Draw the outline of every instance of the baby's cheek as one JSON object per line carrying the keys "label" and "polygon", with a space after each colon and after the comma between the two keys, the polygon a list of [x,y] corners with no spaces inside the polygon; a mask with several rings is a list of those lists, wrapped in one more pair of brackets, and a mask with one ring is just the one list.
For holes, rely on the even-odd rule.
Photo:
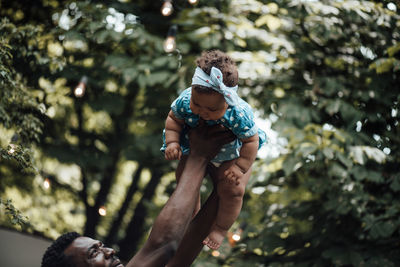
{"label": "baby's cheek", "polygon": [[191,101],[189,106],[192,112],[195,112],[195,109],[193,105],[192,106],[192,102]]}
{"label": "baby's cheek", "polygon": [[219,119],[226,113],[224,112],[217,112],[212,115],[213,118],[211,119],[215,120]]}
{"label": "baby's cheek", "polygon": [[199,114],[199,112],[197,108],[192,106],[190,106],[191,111],[195,114],[197,114],[195,115]]}

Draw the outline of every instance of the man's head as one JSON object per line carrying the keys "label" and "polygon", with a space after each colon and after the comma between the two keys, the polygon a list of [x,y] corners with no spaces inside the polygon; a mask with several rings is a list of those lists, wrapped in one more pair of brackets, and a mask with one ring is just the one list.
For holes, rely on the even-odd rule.
{"label": "man's head", "polygon": [[88,237],[81,236],[73,231],[62,235],[47,249],[42,259],[42,267],[84,267],[88,266],[115,267],[123,267],[118,258],[114,256],[115,252],[113,249],[105,247],[100,241],[92,239]]}

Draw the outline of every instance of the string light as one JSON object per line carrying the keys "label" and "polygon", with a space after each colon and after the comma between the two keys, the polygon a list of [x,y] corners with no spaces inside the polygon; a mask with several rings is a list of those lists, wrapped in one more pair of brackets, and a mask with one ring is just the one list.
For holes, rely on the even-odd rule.
{"label": "string light", "polygon": [[219,257],[220,256],[220,252],[216,250],[213,250],[211,254],[211,255],[215,257]]}
{"label": "string light", "polygon": [[170,16],[172,14],[174,9],[173,10],[172,0],[165,0],[161,8],[161,14],[164,16]]}
{"label": "string light", "polygon": [[85,93],[86,85],[87,81],[87,77],[85,76],[83,76],[80,81],[76,88],[74,90],[74,95],[79,98],[80,98],[81,96],[82,98]]}
{"label": "string light", "polygon": [[13,155],[15,152],[17,148],[17,145],[13,144],[9,144],[8,154],[11,155]]}
{"label": "string light", "polygon": [[98,210],[98,213],[102,216],[106,216],[107,211],[106,210],[105,206],[100,206]]}
{"label": "string light", "polygon": [[163,47],[165,52],[169,53],[173,52],[176,48],[176,42],[175,40],[177,32],[177,25],[173,25],[169,28],[166,40],[164,42]]}
{"label": "string light", "polygon": [[9,155],[13,155],[15,152],[17,148],[17,145],[14,143],[17,143],[19,138],[17,133],[16,133],[12,136],[11,141],[8,148],[8,153]]}
{"label": "string light", "polygon": [[47,178],[46,178],[43,183],[44,188],[47,190],[49,189],[51,184],[50,185],[50,180]]}
{"label": "string light", "polygon": [[241,237],[241,235],[243,232],[243,228],[247,227],[246,226],[245,224],[242,224],[241,227],[234,232],[233,233],[231,232],[228,233],[228,238],[229,244],[233,247],[235,246],[238,241],[240,241]]}
{"label": "string light", "polygon": [[238,234],[233,234],[232,237],[233,240],[237,242],[238,241],[240,240],[241,236]]}
{"label": "string light", "polygon": [[188,0],[189,3],[193,5],[197,4],[198,1],[196,0]]}

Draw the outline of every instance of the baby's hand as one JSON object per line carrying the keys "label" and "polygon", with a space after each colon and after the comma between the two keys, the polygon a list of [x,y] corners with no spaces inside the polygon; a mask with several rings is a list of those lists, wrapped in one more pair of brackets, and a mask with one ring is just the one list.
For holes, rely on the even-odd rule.
{"label": "baby's hand", "polygon": [[244,174],[242,170],[238,165],[235,164],[231,166],[224,172],[225,177],[227,180],[229,182],[236,185],[239,185],[240,181],[240,180]]}
{"label": "baby's hand", "polygon": [[182,154],[182,152],[179,143],[175,142],[171,142],[173,143],[168,144],[166,149],[165,152],[165,159],[169,160],[173,160],[180,159]]}

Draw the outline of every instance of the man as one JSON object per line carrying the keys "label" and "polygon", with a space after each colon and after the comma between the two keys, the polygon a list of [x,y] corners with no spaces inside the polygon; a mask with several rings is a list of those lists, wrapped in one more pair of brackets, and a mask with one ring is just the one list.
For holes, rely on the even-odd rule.
{"label": "man", "polygon": [[[214,191],[190,226],[189,225],[197,201],[197,197],[209,160],[216,155],[223,144],[230,142],[234,139],[234,135],[218,125],[206,127],[202,121],[199,126],[190,133],[190,144],[191,150],[181,177],[179,184],[156,219],[148,239],[140,250],[128,263],[125,267],[151,267],[166,266],[171,259],[170,266],[189,266],[201,249],[201,242],[207,234],[215,218],[216,207],[218,203],[218,199]],[[99,241],[73,233],[67,233],[58,238],[46,251],[42,260],[42,267],[64,267],[75,266],[79,267],[90,266],[119,267],[123,266],[116,256],[114,250],[106,247]]]}

